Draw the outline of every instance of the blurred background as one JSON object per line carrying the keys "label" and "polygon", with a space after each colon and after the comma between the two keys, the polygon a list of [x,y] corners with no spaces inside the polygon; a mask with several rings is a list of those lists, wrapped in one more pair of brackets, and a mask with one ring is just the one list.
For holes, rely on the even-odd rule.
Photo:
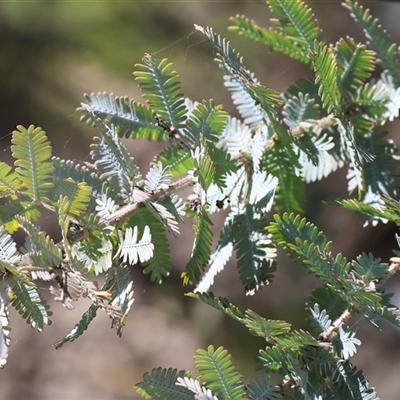
{"label": "blurred background", "polygon": [[[90,140],[97,132],[81,123],[76,112],[85,92],[112,92],[142,101],[131,72],[146,52],[172,61],[181,77],[183,93],[193,100],[213,99],[235,116],[235,111],[222,83],[222,74],[213,61],[213,50],[200,34],[194,33],[193,24],[213,27],[216,32],[230,39],[233,45],[244,57],[245,64],[265,86],[282,91],[299,78],[309,74],[305,67],[227,30],[230,15],[243,14],[268,28],[271,15],[266,4],[261,1],[9,1],[0,3],[0,159],[10,163],[10,134],[18,124],[42,126],[53,143],[53,154],[65,159],[88,160]],[[173,273],[161,286],[151,283],[139,268],[132,268],[136,298],[121,339],[117,337],[107,316],[100,314],[82,337],[57,351],[51,346],[69,332],[89,305],[85,300],[79,301],[74,311],[68,311],[52,300],[45,285],[42,289],[54,310],[53,324],[39,334],[28,326],[15,312],[11,312],[12,341],[8,364],[0,373],[0,398],[7,400],[42,399],[111,400],[138,399],[131,385],[140,381],[144,372],[159,366],[193,370],[192,358],[197,348],[223,345],[230,351],[246,380],[254,378],[256,352],[264,346],[263,341],[250,336],[243,327],[209,307],[185,297],[179,276],[190,256],[192,235],[190,224],[185,224],[180,241],[171,240]],[[353,213],[324,205],[322,201],[347,195],[346,170],[340,170],[325,180],[308,186],[307,218],[318,225],[333,242],[333,251],[352,259],[362,252],[371,252],[387,263],[396,245],[394,227],[390,225],[365,228]],[[305,302],[311,289],[321,284],[299,267],[279,253],[277,275],[273,283],[252,297],[245,296],[233,262],[217,279],[213,291],[244,309],[251,308],[265,317],[287,319],[297,329],[309,329],[305,324]],[[351,322],[358,328],[358,337],[364,342],[353,362],[362,369],[383,400],[398,398],[397,370],[400,366],[400,332],[388,325],[382,333],[355,317]],[[338,1],[309,1],[329,43],[348,35],[365,43],[362,32]],[[400,43],[399,30],[400,2],[359,1],[377,17],[396,43]],[[126,143],[145,174],[155,148],[146,141]],[[387,285],[387,292],[395,291],[394,303],[400,305],[399,278],[395,276]],[[398,122],[387,127],[396,143],[400,144]],[[45,220],[40,224],[52,235],[58,235]],[[217,216],[214,220],[217,230],[221,223]]]}

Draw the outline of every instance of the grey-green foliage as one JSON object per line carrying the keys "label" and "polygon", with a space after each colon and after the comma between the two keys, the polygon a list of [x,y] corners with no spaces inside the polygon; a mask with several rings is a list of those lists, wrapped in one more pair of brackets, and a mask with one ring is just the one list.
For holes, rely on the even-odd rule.
{"label": "grey-green foliage", "polygon": [[[252,335],[264,338],[267,346],[260,350],[258,361],[264,373],[246,385],[230,354],[223,348],[199,350],[195,358],[196,373],[156,368],[135,387],[145,398],[168,399],[275,399],[283,397],[297,399],[377,399],[362,372],[349,362],[361,343],[347,323],[353,314],[359,314],[376,326],[382,318],[400,327],[399,312],[379,286],[398,269],[400,258],[393,258],[391,264],[382,263],[370,254],[362,254],[353,261],[331,253],[331,244],[320,230],[302,217],[305,200],[305,186],[347,165],[348,191],[355,199],[336,201],[339,205],[366,214],[366,222],[392,221],[399,225],[400,204],[392,198],[398,194],[397,148],[380,126],[398,116],[400,92],[398,88],[399,52],[375,20],[357,4],[347,0],[346,6],[368,35],[371,45],[358,44],[351,38],[342,39],[335,45],[326,44],[310,8],[300,1],[272,0],[268,2],[276,16],[271,29],[263,29],[241,15],[232,19],[232,29],[310,66],[311,79],[302,79],[281,94],[262,85],[233,46],[210,27],[195,27],[212,45],[217,65],[223,71],[225,84],[241,118],[232,117],[212,100],[192,101],[182,95],[179,76],[167,58],[159,61],[148,53],[133,71],[146,103],[142,104],[106,93],[86,95],[80,109],[82,120],[96,127],[101,136],[94,138],[91,150],[92,163],[79,164],[53,157],[51,145],[42,129],[18,127],[13,136],[14,167],[0,162],[0,217],[3,227],[0,232],[0,366],[4,366],[10,341],[8,307],[13,305],[30,324],[40,330],[50,322],[51,311],[37,289],[36,280],[52,280],[54,297],[68,308],[83,295],[93,302],[72,330],[56,347],[80,337],[99,310],[105,311],[120,335],[134,298],[129,266],[139,267],[159,284],[172,271],[167,233],[179,237],[179,226],[185,215],[193,220],[194,238],[192,254],[182,275],[183,285],[196,285],[190,296],[212,306],[245,325]],[[250,310],[245,312],[210,292],[215,277],[234,255],[245,293],[251,295],[274,279],[278,245],[324,283],[309,295],[310,332],[295,330],[288,321],[267,319]],[[164,141],[168,147],[156,155],[146,174],[141,172],[120,138]],[[37,224],[44,211],[52,213],[59,224],[62,239],[57,244]],[[228,210],[216,249],[212,251],[213,215],[222,209]],[[19,251],[11,235],[21,228],[28,236],[24,245]],[[105,273],[105,283],[99,288],[90,277]],[[180,189],[193,188],[186,202],[177,195]],[[378,79],[371,78],[379,63],[385,69]],[[270,372],[282,377],[279,385],[270,381]]]}

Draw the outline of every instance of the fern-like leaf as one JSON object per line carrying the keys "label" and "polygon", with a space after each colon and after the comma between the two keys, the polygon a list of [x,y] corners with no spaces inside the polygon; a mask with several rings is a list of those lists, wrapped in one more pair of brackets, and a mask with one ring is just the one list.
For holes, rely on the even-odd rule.
{"label": "fern-like leaf", "polygon": [[291,324],[284,321],[274,320],[267,320],[251,310],[247,310],[246,315],[243,321],[245,325],[254,336],[262,337],[267,341],[273,341],[275,337],[285,334],[289,332],[291,328]]}
{"label": "fern-like leaf", "polygon": [[388,270],[388,263],[381,263],[379,258],[375,259],[371,253],[368,254],[362,253],[356,260],[352,262],[352,266],[356,275],[360,279],[365,280],[367,283],[382,279],[387,276]]}
{"label": "fern-like leaf", "polygon": [[181,176],[194,168],[193,160],[190,153],[186,150],[176,146],[172,146],[156,156],[155,161],[156,163],[160,162],[164,165],[168,164],[169,168],[169,173],[174,177]]}
{"label": "fern-like leaf", "polygon": [[65,343],[74,341],[79,337],[87,330],[90,323],[96,316],[98,307],[96,305],[92,304],[89,308],[83,315],[81,319],[75,326],[68,335],[66,335],[63,339],[53,345],[57,349],[63,346]]}
{"label": "fern-like leaf", "polygon": [[203,139],[207,142],[214,143],[218,142],[219,137],[224,130],[226,124],[227,114],[226,112],[222,110],[222,106],[215,105],[214,101],[210,100],[209,102],[204,101],[195,107],[186,122],[186,127],[183,131],[185,139],[189,142],[193,149],[200,145]]}
{"label": "fern-like leaf", "polygon": [[53,168],[50,158],[52,149],[45,133],[41,128],[31,125],[27,129],[22,126],[18,126],[16,131],[13,132],[12,143],[12,154],[15,159],[16,172],[21,180],[27,195],[34,201],[48,201],[47,197],[53,186],[51,179]]}
{"label": "fern-like leaf", "polygon": [[136,64],[136,69],[133,73],[143,93],[143,95],[152,109],[156,111],[158,115],[174,129],[180,130],[184,127],[187,111],[180,88],[179,76],[173,69],[173,64],[164,59],[157,65],[156,61],[147,53],[143,59],[144,64]]}
{"label": "fern-like leaf", "polygon": [[12,168],[7,164],[3,162],[0,162],[0,198],[11,196],[15,196],[17,190],[19,190],[21,186],[21,182],[19,180],[19,175],[15,172],[11,172]]}
{"label": "fern-like leaf", "polygon": [[54,243],[53,239],[48,236],[42,231],[25,218],[18,218],[20,225],[25,231],[28,234],[27,239],[27,244],[25,247],[27,251],[38,252],[43,256],[45,260],[53,266],[58,266],[62,262],[63,258],[61,249]]}
{"label": "fern-like leaf", "polygon": [[[256,100],[253,99],[246,86],[237,76],[232,73],[224,76],[224,85],[230,93],[233,102],[242,118],[244,123],[252,130],[256,129],[261,126],[267,127],[267,124],[269,119],[267,114]],[[229,121],[237,122],[240,126],[241,122],[234,119],[229,119],[226,129],[227,133],[233,127],[229,123]],[[255,74],[250,74],[253,82],[258,83],[258,81],[254,75]],[[271,137],[273,133],[269,131],[269,137]]]}
{"label": "fern-like leaf", "polygon": [[384,70],[387,70],[393,79],[397,87],[400,85],[400,72],[399,74],[400,56],[396,44],[392,43],[389,37],[379,24],[379,21],[371,16],[369,10],[364,10],[362,6],[349,0],[346,0],[345,7],[350,10],[352,16],[363,29],[365,34],[369,40],[371,48],[374,50]]}
{"label": "fern-like leaf", "polygon": [[341,325],[338,331],[339,334],[334,342],[335,347],[338,354],[342,359],[346,360],[356,354],[357,350],[356,346],[358,346],[362,343],[359,339],[355,338],[355,332],[348,328]]}
{"label": "fern-like leaf", "polygon": [[390,221],[394,222],[398,226],[400,226],[400,216],[382,207],[378,208],[374,206],[364,203],[354,199],[349,200],[336,200],[334,203],[346,209],[358,212],[358,213],[366,215],[371,218],[381,219],[385,221]]}
{"label": "fern-like leaf", "polygon": [[276,400],[282,397],[281,393],[281,388],[278,386],[273,384],[269,376],[264,374],[259,376],[258,376],[252,381],[248,384],[246,389],[247,393],[246,399],[250,400]]}
{"label": "fern-like leaf", "polygon": [[323,106],[327,111],[329,113],[333,111],[337,115],[340,110],[340,105],[341,95],[338,84],[338,75],[339,77],[337,62],[335,56],[334,50],[321,42],[315,41],[313,48],[312,58],[314,71],[315,71],[316,79],[315,81],[319,88],[318,92],[321,97]]}
{"label": "fern-like leaf", "polygon": [[150,169],[147,175],[146,174],[145,189],[150,192],[154,191],[158,189],[163,190],[169,189],[168,188],[171,183],[171,177],[168,172],[169,172],[169,167],[164,168],[161,162],[156,163],[158,164],[153,164]]}
{"label": "fern-like leaf", "polygon": [[231,17],[230,20],[232,24],[229,29],[238,33],[238,34],[262,43],[270,47],[273,51],[285,54],[305,64],[309,64],[310,60],[307,54],[307,50],[305,46],[299,46],[297,42],[290,37],[282,34],[272,29],[268,30],[260,27],[252,20],[251,21],[245,17],[237,15],[236,17]]}
{"label": "fern-like leaf", "polygon": [[111,306],[116,307],[121,310],[121,316],[113,319],[113,326],[117,326],[117,332],[120,336],[122,334],[122,330],[124,326],[125,319],[134,301],[133,296],[133,291],[132,286],[133,284],[130,271],[128,267],[122,265],[110,270],[108,275],[108,279],[110,279],[111,283],[112,298],[110,302]]}
{"label": "fern-like leaf", "polygon": [[195,400],[218,400],[218,398],[212,394],[211,389],[206,389],[203,385],[202,387],[200,383],[198,380],[191,378],[186,377],[182,378],[178,377],[177,381],[177,385],[184,387],[185,387],[191,391],[195,394]]}
{"label": "fern-like leaf", "polygon": [[69,178],[76,182],[85,182],[89,186],[91,191],[92,197],[89,204],[92,210],[95,206],[95,199],[102,197],[105,191],[105,184],[99,177],[96,173],[91,171],[85,166],[75,163],[71,160],[64,160],[57,157],[53,157],[52,161],[53,161],[54,170],[53,175],[54,182],[56,187],[61,183],[59,182]]}
{"label": "fern-like leaf", "polygon": [[47,303],[38,292],[36,286],[32,284],[28,284],[21,280],[15,277],[9,277],[6,282],[13,294],[11,304],[32,327],[37,329],[42,332],[44,324],[50,325],[51,323],[50,317],[52,314]]}
{"label": "fern-like leaf", "polygon": [[293,164],[289,155],[284,147],[276,144],[271,150],[266,153],[262,162],[263,167],[269,171],[269,173],[278,178],[278,183],[274,199],[275,199],[275,206],[281,211],[303,213],[305,201],[305,184],[303,179],[297,174],[297,170]]}
{"label": "fern-like leaf", "polygon": [[150,274],[150,279],[158,283],[162,282],[163,277],[169,276],[171,270],[170,251],[168,240],[165,234],[165,228],[158,218],[146,208],[143,208],[139,210],[129,219],[128,224],[132,226],[138,226],[140,231],[144,230],[146,225],[150,226],[152,242],[154,245],[153,257],[149,261],[145,263],[143,272],[146,274]]}
{"label": "fern-like leaf", "polygon": [[292,129],[297,128],[300,124],[308,121],[309,120],[314,120],[319,119],[319,114],[318,105],[314,99],[310,97],[308,93],[305,94],[300,91],[296,96],[292,96],[288,98],[284,105],[282,113],[284,118],[284,122]]}
{"label": "fern-like leaf", "polygon": [[58,201],[59,199],[58,207],[61,207],[61,203],[63,203],[63,211],[65,215],[69,215],[73,217],[78,218],[86,212],[91,199],[91,191],[89,186],[85,182],[81,182],[77,183],[70,178],[62,181],[55,189],[54,194]]}
{"label": "fern-like leaf", "polygon": [[234,319],[241,321],[245,319],[245,313],[237,307],[230,303],[228,299],[222,297],[216,298],[212,292],[207,294],[203,293],[197,293],[186,293],[187,296],[197,299],[203,302],[224,313]]}
{"label": "fern-like leaf", "polygon": [[313,308],[309,308],[311,315],[309,319],[314,331],[316,334],[320,334],[329,328],[332,322],[327,313],[326,310],[320,310],[320,307],[318,303],[315,303]]}
{"label": "fern-like leaf", "polygon": [[15,243],[12,238],[7,232],[4,227],[5,226],[0,226],[0,260],[5,261],[11,264],[15,264],[19,261],[21,257],[18,251]]}
{"label": "fern-like leaf", "polygon": [[236,216],[232,227],[234,240],[234,244],[237,255],[237,265],[241,280],[245,288],[246,294],[251,295],[255,293],[262,286],[269,283],[274,276],[276,251],[269,236],[263,232],[263,221],[256,215],[251,207],[247,207],[244,213]]}
{"label": "fern-like leaf", "polygon": [[365,188],[365,184],[364,173],[361,159],[360,154],[356,145],[354,135],[354,128],[350,122],[340,119],[338,122],[338,130],[340,134],[342,143],[342,148],[345,149],[350,160],[349,170],[347,175],[348,183],[348,189],[350,193],[357,192],[359,198]]}
{"label": "fern-like leaf", "polygon": [[198,147],[192,153],[193,159],[196,170],[195,171],[200,187],[206,191],[209,187],[213,181],[214,174],[215,172],[215,168],[210,156],[203,151],[205,150]]}
{"label": "fern-like leaf", "polygon": [[339,68],[339,85],[343,93],[348,89],[355,90],[362,86],[371,75],[374,69],[375,54],[372,50],[367,49],[365,45],[360,44],[356,44],[354,40],[350,38],[342,39],[336,44],[336,51]]}
{"label": "fern-like leaf", "polygon": [[195,25],[196,30],[202,33],[210,40],[217,52],[217,56],[216,60],[220,67],[227,74],[233,77],[236,82],[240,82],[242,87],[250,96],[255,102],[255,104],[260,104],[261,106],[269,116],[274,115],[276,107],[280,105],[282,101],[278,93],[275,91],[258,84],[253,78],[252,74],[245,68],[242,62],[242,58],[231,46],[229,42],[214,33],[212,29],[208,27],[205,28]]}
{"label": "fern-like leaf", "polygon": [[145,373],[143,377],[143,382],[137,383],[135,386],[137,393],[147,399],[160,400],[170,400],[174,399],[185,400],[194,400],[194,393],[187,388],[177,385],[178,378],[184,378],[185,374],[183,370],[179,371],[171,368],[167,369],[163,369],[160,367],[152,370],[150,373]]}
{"label": "fern-like leaf", "polygon": [[105,124],[96,119],[96,123],[103,135],[103,141],[98,138],[94,138],[94,142],[92,146],[91,156],[94,161],[96,169],[99,171],[101,179],[107,181],[107,186],[113,188],[117,193],[121,193],[123,198],[132,198],[135,185],[141,180],[141,175],[139,169],[123,144],[117,135],[115,127]]}
{"label": "fern-like leaf", "polygon": [[222,398],[232,400],[236,399],[239,400],[243,399],[245,395],[244,385],[241,381],[242,377],[233,364],[231,357],[227,350],[222,347],[215,349],[210,345],[207,350],[198,350],[196,356],[194,356],[195,365],[200,374],[199,379],[205,382],[210,389]]}
{"label": "fern-like leaf", "polygon": [[211,252],[211,247],[213,234],[211,229],[212,223],[210,219],[206,208],[202,208],[196,216],[196,221],[194,226],[195,236],[194,243],[190,260],[181,276],[183,279],[183,284],[186,285],[193,284],[200,276],[208,264]]}
{"label": "fern-like leaf", "polygon": [[126,229],[124,238],[122,239],[117,252],[116,257],[121,257],[123,262],[124,263],[128,262],[129,264],[134,265],[138,263],[138,261],[145,262],[149,260],[153,255],[154,245],[151,241],[151,234],[150,229],[147,225],[144,229],[142,237],[138,242],[138,226],[133,227],[135,228],[129,227]]}
{"label": "fern-like leaf", "polygon": [[248,203],[255,206],[255,210],[259,210],[263,212],[267,212],[271,210],[273,203],[276,188],[278,184],[278,179],[272,175],[268,174],[264,171],[260,171],[253,174],[251,178],[250,186],[249,191]]}
{"label": "fern-like leaf", "polygon": [[333,257],[330,252],[331,243],[327,241],[322,232],[318,232],[317,228],[313,224],[306,222],[305,218],[301,219],[293,214],[284,213],[282,217],[274,215],[275,222],[270,225],[267,229],[274,239],[279,244],[291,255],[296,254],[307,268],[317,276],[330,283],[333,287],[337,287],[339,291],[342,289],[343,282],[343,278],[349,270],[350,265],[343,256],[340,255]]}
{"label": "fern-like leaf", "polygon": [[267,0],[272,12],[279,18],[275,19],[271,19],[276,28],[280,30],[291,39],[299,43],[299,45],[307,50],[313,45],[314,41],[319,38],[321,32],[315,20],[311,10],[302,1],[296,0]]}
{"label": "fern-like leaf", "polygon": [[233,252],[233,243],[229,242],[225,244],[220,243],[215,251],[210,258],[210,263],[209,267],[201,279],[196,287],[195,292],[204,293],[209,291],[214,282],[214,279],[217,274],[223,270],[226,264],[230,258]]}
{"label": "fern-like leaf", "polygon": [[133,139],[138,138],[142,138],[154,141],[168,140],[167,134],[157,127],[152,111],[147,107],[132,100],[126,97],[117,97],[112,94],[102,93],[94,94],[84,95],[85,102],[78,110],[83,114],[81,120],[91,125],[95,125],[95,119],[100,118],[103,122],[108,117],[110,121],[110,125],[115,125],[119,136],[131,137]]}

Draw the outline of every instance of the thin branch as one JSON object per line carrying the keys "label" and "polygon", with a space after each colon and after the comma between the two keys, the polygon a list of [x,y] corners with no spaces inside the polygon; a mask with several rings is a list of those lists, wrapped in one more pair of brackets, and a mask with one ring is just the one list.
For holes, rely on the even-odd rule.
{"label": "thin branch", "polygon": [[162,199],[169,195],[185,188],[192,185],[196,182],[196,178],[192,175],[189,174],[184,177],[176,181],[169,186],[167,190],[161,189],[157,190],[152,194],[146,200],[142,202],[136,202],[130,203],[122,207],[113,213],[107,216],[100,219],[100,224],[108,225],[111,224],[118,224],[124,221],[130,217],[136,210],[143,206],[145,201],[154,202]]}

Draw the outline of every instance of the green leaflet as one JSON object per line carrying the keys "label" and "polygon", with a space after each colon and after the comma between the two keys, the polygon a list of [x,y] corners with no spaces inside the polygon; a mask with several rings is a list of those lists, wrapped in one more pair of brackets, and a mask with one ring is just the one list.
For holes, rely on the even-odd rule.
{"label": "green leaflet", "polygon": [[47,303],[39,293],[35,285],[29,284],[26,283],[17,276],[13,277],[6,280],[6,282],[13,293],[13,297],[11,301],[11,304],[32,327],[38,329],[38,331],[42,331],[45,324],[50,325],[51,323],[50,317],[52,314]]}
{"label": "green leaflet", "polygon": [[206,208],[202,208],[198,214],[196,214],[196,221],[194,226],[195,238],[190,260],[181,276],[183,279],[183,284],[186,285],[193,284],[197,280],[198,280],[201,274],[207,266],[211,252],[211,247],[213,234],[211,229],[212,223],[207,212]]}
{"label": "green leaflet", "polygon": [[375,59],[374,57],[375,53],[367,48],[365,45],[357,44],[352,38],[347,38],[347,40],[341,39],[336,46],[336,50],[339,72],[339,83],[340,89],[344,92],[349,89],[354,90],[358,89],[367,79],[369,79],[374,69]]}
{"label": "green leaflet", "polygon": [[21,226],[25,231],[28,235],[27,239],[29,244],[27,251],[38,252],[45,258],[50,265],[56,266],[61,263],[63,258],[61,249],[57,246],[51,238],[42,231],[41,231],[33,224],[28,220],[19,216],[18,220]]}
{"label": "green leaflet", "polygon": [[201,145],[203,138],[208,143],[216,143],[219,139],[219,137],[225,128],[227,116],[227,112],[222,110],[222,106],[218,106],[211,100],[208,102],[204,101],[196,106],[192,111],[186,123],[186,127],[184,130],[184,134],[186,139],[192,147],[194,149],[200,145]]}
{"label": "green leaflet", "polygon": [[323,106],[327,111],[328,113],[333,112],[337,115],[340,111],[341,94],[338,85],[338,67],[334,51],[322,42],[315,41],[313,45],[312,58],[312,62],[316,77],[315,81],[319,88],[318,92],[321,97]]}
{"label": "green leaflet", "polygon": [[377,208],[371,205],[352,199],[350,200],[336,200],[335,204],[339,205],[347,209],[361,213],[373,218],[378,218],[396,223],[397,226],[400,226],[400,219],[399,215],[394,212],[389,208],[383,208],[383,210]]}
{"label": "green leaflet", "polygon": [[364,11],[363,7],[356,2],[354,3],[349,0],[343,5],[350,10],[352,16],[364,30],[365,34],[370,41],[370,45],[377,55],[377,57],[384,70],[388,70],[388,71],[397,87],[400,83],[400,75],[399,70],[400,56],[395,43],[392,43],[385,31],[381,27],[378,20],[372,17],[368,9]]}
{"label": "green leaflet", "polygon": [[276,337],[287,333],[291,330],[291,325],[285,321],[269,320],[262,317],[253,311],[251,310],[246,310],[246,315],[243,321],[245,325],[254,336],[258,336],[263,337],[267,341],[273,342]]}
{"label": "green leaflet", "polygon": [[194,357],[195,365],[200,375],[201,380],[207,383],[207,386],[223,399],[240,400],[244,398],[245,393],[243,383],[241,382],[242,376],[236,369],[227,350],[222,347],[216,349],[211,345],[205,350],[198,350],[196,355]]}
{"label": "green leaflet", "polygon": [[179,76],[173,69],[173,64],[169,63],[167,59],[163,59],[159,64],[147,53],[143,59],[144,64],[136,64],[136,69],[134,75],[143,93],[143,97],[145,98],[152,109],[156,111],[159,116],[172,127],[178,130],[183,128],[187,112],[181,92],[180,85]]}
{"label": "green leaflet", "polygon": [[84,96],[85,102],[78,110],[82,115],[80,120],[91,125],[95,125],[96,118],[104,120],[110,116],[110,123],[116,126],[119,136],[131,137],[132,139],[141,138],[157,141],[166,140],[166,134],[156,126],[153,114],[149,108],[126,97],[117,97],[112,94],[109,94],[105,93],[92,94]]}
{"label": "green leaflet", "polygon": [[281,398],[280,390],[279,386],[273,384],[269,376],[263,375],[255,377],[254,381],[250,382],[247,387],[247,398],[250,400],[257,400],[264,399],[275,400]]}
{"label": "green leaflet", "polygon": [[275,205],[279,211],[290,211],[298,213],[303,213],[305,201],[305,182],[296,173],[296,171],[288,155],[284,149],[279,146],[275,146],[271,151],[267,153],[263,161],[263,166],[268,167],[271,174],[278,178],[279,182],[277,188],[275,196]]}
{"label": "green leaflet", "polygon": [[53,345],[57,349],[58,349],[68,342],[71,342],[75,340],[84,333],[85,330],[87,330],[90,323],[96,316],[98,307],[96,305],[92,304],[89,308],[83,315],[81,319],[75,326],[68,335],[66,335],[63,339]]}
{"label": "green leaflet", "polygon": [[186,293],[187,296],[197,299],[211,306],[216,309],[221,311],[227,315],[239,321],[244,320],[245,316],[244,312],[237,307],[230,303],[228,299],[220,297],[218,299],[212,292],[206,293],[208,294],[202,293]]}
{"label": "green leaflet", "polygon": [[267,0],[268,3],[271,10],[278,18],[272,20],[274,26],[289,38],[299,43],[300,47],[307,49],[313,45],[315,39],[319,39],[321,32],[313,16],[311,9],[306,6],[304,2],[297,0]]}
{"label": "green leaflet", "polygon": [[276,250],[267,234],[265,234],[263,222],[248,205],[243,214],[236,215],[234,220],[232,230],[234,238],[234,247],[236,251],[237,259],[237,266],[246,294],[251,295],[261,287],[269,283],[273,278],[276,268],[275,264]]}
{"label": "green leaflet", "polygon": [[255,102],[255,104],[259,104],[269,116],[274,114],[276,107],[282,103],[278,93],[259,84],[257,82],[254,77],[244,66],[242,62],[242,58],[231,46],[229,42],[214,33],[213,29],[208,27],[204,28],[196,25],[196,30],[202,33],[210,40],[217,52],[217,56],[216,60],[220,67],[226,74],[233,76],[234,81],[239,81],[242,87]]}
{"label": "green leaflet", "polygon": [[11,172],[12,167],[7,164],[3,162],[0,162],[0,197],[2,198],[10,196],[15,196],[15,192],[21,187],[18,175],[16,172]]}
{"label": "green leaflet", "polygon": [[72,216],[76,218],[82,215],[87,209],[90,200],[91,192],[90,188],[85,182],[81,182],[77,183],[71,179],[67,178],[61,182],[55,189],[54,195],[56,199],[61,198],[64,205],[63,206],[63,210],[64,214]]}
{"label": "green leaflet", "polygon": [[157,156],[155,160],[156,162],[160,161],[164,165],[169,165],[170,169],[169,171],[171,175],[175,177],[183,175],[190,170],[194,168],[193,160],[189,152],[176,146],[171,146],[166,150],[162,152]]}
{"label": "green leaflet", "polygon": [[187,400],[193,400],[194,394],[189,389],[178,386],[176,384],[178,378],[183,378],[185,374],[184,370],[179,371],[171,368],[163,369],[159,367],[152,370],[151,373],[145,373],[143,377],[143,382],[137,383],[135,386],[137,393],[147,399],[168,400],[172,399]]}
{"label": "green leaflet", "polygon": [[307,54],[307,50],[301,46],[296,45],[293,39],[276,31],[273,29],[267,29],[259,27],[253,20],[251,21],[243,16],[238,16],[229,18],[232,24],[229,29],[238,33],[238,34],[262,43],[270,47],[274,51],[283,53],[305,64],[311,63]]}
{"label": "green leaflet", "polygon": [[32,125],[27,129],[22,126],[17,126],[18,130],[13,132],[12,143],[12,154],[15,159],[16,172],[23,185],[23,191],[34,201],[47,201],[47,197],[53,185],[50,179],[53,171],[53,166],[50,160],[52,148],[44,132],[40,127],[36,128]]}
{"label": "green leaflet", "polygon": [[171,270],[170,249],[167,237],[166,236],[164,227],[157,217],[147,209],[143,208],[134,214],[129,221],[129,225],[137,226],[142,230],[146,225],[150,225],[152,240],[153,245],[154,243],[154,251],[153,256],[149,261],[145,263],[143,272],[146,274],[150,274],[150,279],[158,283],[162,283],[163,278],[169,275]]}
{"label": "green leaflet", "polygon": [[303,219],[293,214],[284,213],[282,217],[274,215],[275,222],[270,225],[267,229],[275,241],[284,248],[289,255],[299,257],[303,264],[312,272],[322,279],[328,282],[334,287],[340,287],[342,279],[349,269],[349,265],[345,259],[339,254],[336,258],[332,256],[330,251],[331,245],[321,231],[320,233],[315,226]]}

